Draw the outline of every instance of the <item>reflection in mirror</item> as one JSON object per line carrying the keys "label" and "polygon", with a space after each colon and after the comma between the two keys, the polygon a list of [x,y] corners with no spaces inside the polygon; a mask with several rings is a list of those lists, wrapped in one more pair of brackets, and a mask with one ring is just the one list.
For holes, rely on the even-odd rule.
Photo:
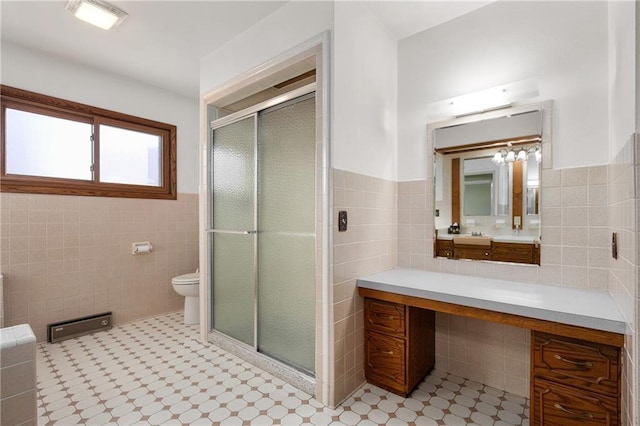
{"label": "reflection in mirror", "polygon": [[509,192],[510,187],[509,182],[509,169],[495,164],[490,157],[464,159],[463,167],[464,173],[463,206],[464,216],[486,216],[507,215],[510,201]]}
{"label": "reflection in mirror", "polygon": [[[435,132],[434,180],[435,206],[438,213],[435,217],[436,234],[434,244],[434,255],[458,259],[475,259],[534,264],[539,264],[540,242],[540,175],[542,154],[541,149],[541,111],[517,115],[515,121],[508,116],[439,128]],[[501,139],[490,139],[491,134],[506,136]]]}
{"label": "reflection in mirror", "polygon": [[526,186],[527,190],[526,201],[526,215],[539,215],[539,199],[540,195],[539,193],[540,169],[539,154],[533,153],[528,156],[526,168],[527,168],[526,179]]}

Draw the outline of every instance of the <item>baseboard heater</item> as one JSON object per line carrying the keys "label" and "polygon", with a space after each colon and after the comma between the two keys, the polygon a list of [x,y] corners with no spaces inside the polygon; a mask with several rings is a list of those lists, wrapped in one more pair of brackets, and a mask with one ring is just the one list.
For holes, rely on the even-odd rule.
{"label": "baseboard heater", "polygon": [[88,334],[98,331],[111,329],[112,325],[112,315],[110,311],[103,313],[65,321],[49,324],[47,326],[47,342],[52,343]]}

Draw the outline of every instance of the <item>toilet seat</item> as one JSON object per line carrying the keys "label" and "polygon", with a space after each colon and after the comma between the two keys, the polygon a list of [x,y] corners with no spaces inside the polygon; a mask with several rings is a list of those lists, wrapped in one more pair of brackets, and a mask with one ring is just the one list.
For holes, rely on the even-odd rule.
{"label": "toilet seat", "polygon": [[197,273],[189,273],[177,276],[173,278],[171,282],[176,285],[188,285],[199,284],[199,273],[195,272]]}

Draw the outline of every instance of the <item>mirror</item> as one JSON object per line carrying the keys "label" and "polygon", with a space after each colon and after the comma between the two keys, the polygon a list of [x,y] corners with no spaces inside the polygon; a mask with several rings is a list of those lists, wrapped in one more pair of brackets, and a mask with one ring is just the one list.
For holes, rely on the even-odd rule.
{"label": "mirror", "polygon": [[541,111],[537,110],[523,114],[474,121],[435,128],[434,184],[435,204],[435,224],[434,255],[458,259],[476,259],[518,263],[539,264],[540,242],[540,182],[542,151],[542,137]]}

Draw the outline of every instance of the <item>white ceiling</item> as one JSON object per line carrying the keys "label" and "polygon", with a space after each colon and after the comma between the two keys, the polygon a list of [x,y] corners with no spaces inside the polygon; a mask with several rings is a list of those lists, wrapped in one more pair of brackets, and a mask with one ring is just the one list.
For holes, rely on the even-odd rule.
{"label": "white ceiling", "polygon": [[[110,1],[130,15],[117,29],[108,32],[78,20],[65,10],[66,1],[16,1],[0,0],[2,40],[46,52],[82,64],[164,88],[176,93],[195,98],[199,96],[199,70],[200,58],[212,52],[285,4],[281,1]],[[492,1],[371,1],[366,4],[397,39],[401,39],[486,5]]]}

